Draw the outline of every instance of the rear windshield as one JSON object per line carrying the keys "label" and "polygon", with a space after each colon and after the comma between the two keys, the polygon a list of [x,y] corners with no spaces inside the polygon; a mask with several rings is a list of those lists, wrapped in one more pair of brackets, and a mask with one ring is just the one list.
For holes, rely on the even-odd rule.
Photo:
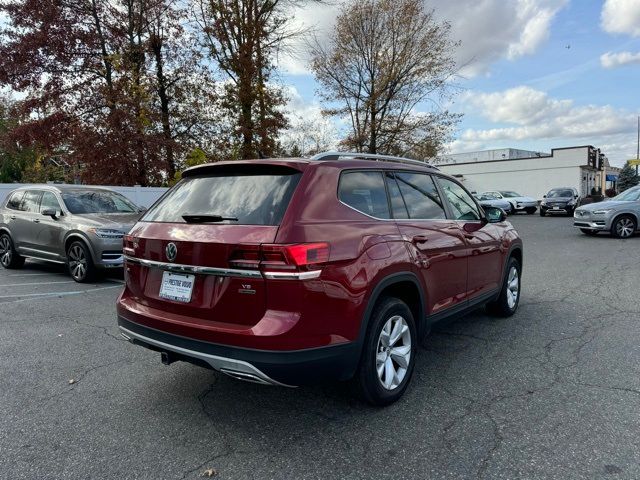
{"label": "rear windshield", "polygon": [[243,171],[185,178],[174,187],[142,218],[142,221],[157,222],[185,223],[184,215],[201,215],[220,216],[234,220],[222,220],[214,223],[254,225],[279,225],[302,174],[297,171],[289,169],[276,169],[272,172],[268,171],[251,172],[244,169]]}

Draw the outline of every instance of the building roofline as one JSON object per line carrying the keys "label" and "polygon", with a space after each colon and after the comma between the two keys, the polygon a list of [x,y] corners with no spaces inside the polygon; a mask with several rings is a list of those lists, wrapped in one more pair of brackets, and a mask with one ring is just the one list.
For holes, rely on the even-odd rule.
{"label": "building roofline", "polygon": [[463,162],[445,163],[438,163],[434,165],[440,167],[444,167],[454,165],[463,165],[478,164],[491,163],[512,161],[527,160],[545,158],[553,158],[555,150],[556,151],[573,149],[588,148],[593,148],[593,145],[584,145],[580,146],[552,148],[550,155],[543,155],[531,157],[525,157],[510,159],[502,159],[482,161]]}

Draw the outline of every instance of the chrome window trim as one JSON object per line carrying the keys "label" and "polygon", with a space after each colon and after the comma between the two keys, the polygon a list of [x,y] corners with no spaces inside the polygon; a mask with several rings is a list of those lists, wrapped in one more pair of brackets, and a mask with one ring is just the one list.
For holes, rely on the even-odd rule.
{"label": "chrome window trim", "polygon": [[283,280],[306,280],[319,278],[323,270],[315,270],[304,272],[277,272],[250,270],[186,265],[155,261],[124,255],[125,261],[145,266],[178,273],[199,274],[226,277],[255,278],[259,278]]}

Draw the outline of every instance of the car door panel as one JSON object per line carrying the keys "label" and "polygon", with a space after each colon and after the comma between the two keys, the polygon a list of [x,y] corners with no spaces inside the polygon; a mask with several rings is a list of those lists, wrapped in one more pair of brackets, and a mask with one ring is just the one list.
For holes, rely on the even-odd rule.
{"label": "car door panel", "polygon": [[432,315],[456,306],[463,305],[466,301],[467,261],[468,249],[459,226],[456,222],[446,218],[446,212],[433,178],[428,174],[412,172],[398,172],[394,174],[388,173],[386,176],[393,214],[410,256],[423,282],[427,295],[426,312]]}
{"label": "car door panel", "polygon": [[468,223],[464,222],[459,222],[464,233],[465,240],[469,248],[467,291],[470,299],[495,291],[500,285],[501,281],[504,250],[502,235],[503,229],[494,224],[481,222]]}
{"label": "car door panel", "polygon": [[447,220],[426,220],[420,221],[404,220],[397,223],[410,255],[427,289],[427,313],[436,314],[448,308],[463,304],[466,300],[466,279],[468,249],[459,227],[455,222]]}
{"label": "car door panel", "polygon": [[[39,212],[40,216],[40,220],[35,228],[35,248],[41,251],[43,255],[54,260],[59,260],[63,257],[61,253],[63,250],[62,246],[65,230],[65,217],[59,215],[62,210],[58,200],[52,192],[45,191],[42,195]],[[55,219],[49,216],[42,215],[42,212],[47,209],[54,209],[58,214]]]}
{"label": "car door panel", "polygon": [[466,297],[471,300],[493,291],[500,285],[502,272],[501,273],[503,251],[502,246],[501,230],[498,226],[488,223],[483,212],[471,195],[463,186],[449,178],[438,177],[438,182],[442,191],[448,207],[450,217],[454,219],[460,229],[469,253],[467,257],[467,282],[465,291]]}
{"label": "car door panel", "polygon": [[16,217],[14,221],[14,226],[12,230],[14,238],[14,243],[18,251],[28,254],[33,253],[37,253],[37,249],[35,241],[37,224],[40,220],[38,211],[41,192],[33,190],[27,190],[24,195],[20,207],[20,211],[16,212]]}

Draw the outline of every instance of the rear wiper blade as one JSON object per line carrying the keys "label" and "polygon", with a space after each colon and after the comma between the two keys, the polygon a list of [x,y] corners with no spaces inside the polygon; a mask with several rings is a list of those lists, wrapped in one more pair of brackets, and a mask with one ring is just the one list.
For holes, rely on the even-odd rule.
{"label": "rear wiper blade", "polygon": [[211,222],[234,221],[239,221],[236,217],[223,216],[219,215],[201,214],[185,214],[181,217],[188,223],[204,223]]}

